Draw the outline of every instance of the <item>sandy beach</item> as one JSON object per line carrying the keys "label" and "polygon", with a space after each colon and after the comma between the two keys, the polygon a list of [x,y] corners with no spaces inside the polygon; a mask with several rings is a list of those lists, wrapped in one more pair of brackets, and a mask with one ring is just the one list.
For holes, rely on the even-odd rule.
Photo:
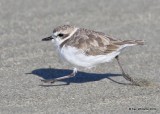
{"label": "sandy beach", "polygon": [[[81,0],[79,1],[71,0],[7,0],[0,0],[0,114],[80,114],[78,113],[87,114],[160,114],[160,1],[156,0],[99,0]],[[123,77],[115,59],[110,63],[100,65],[95,68],[87,70],[81,68],[75,77],[57,82],[53,84],[44,84],[40,79],[49,79],[59,77],[70,73],[72,69],[71,67],[61,62],[60,61],[53,45],[51,42],[42,42],[41,39],[50,35],[55,27],[63,24],[69,24],[84,28],[103,32],[114,38],[126,40],[135,39],[144,40],[146,45],[132,47],[125,49],[120,56],[121,62],[126,72],[132,77],[138,80],[147,80],[148,84],[140,87],[131,85]]]}

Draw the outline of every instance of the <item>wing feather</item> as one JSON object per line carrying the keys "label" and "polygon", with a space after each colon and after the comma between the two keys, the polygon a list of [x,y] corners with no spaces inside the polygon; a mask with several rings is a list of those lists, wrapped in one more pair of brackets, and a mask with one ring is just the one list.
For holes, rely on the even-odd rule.
{"label": "wing feather", "polygon": [[108,37],[104,34],[100,32],[91,31],[86,29],[84,33],[84,29],[83,31],[80,31],[73,36],[66,44],[77,48],[81,50],[87,55],[105,55],[112,52],[117,50],[119,47],[120,46],[113,44],[115,43],[112,43],[113,40]]}

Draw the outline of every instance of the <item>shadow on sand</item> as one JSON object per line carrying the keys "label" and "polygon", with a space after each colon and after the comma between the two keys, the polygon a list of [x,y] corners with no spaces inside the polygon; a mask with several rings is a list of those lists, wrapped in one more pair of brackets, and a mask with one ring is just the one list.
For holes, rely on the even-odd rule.
{"label": "shadow on sand", "polygon": [[[127,83],[123,83],[115,81],[116,80],[111,79],[111,77],[122,76],[122,74],[114,74],[110,73],[104,74],[88,73],[83,72],[79,71],[76,75],[75,77],[70,78],[62,80],[61,81],[66,83],[67,84],[54,85],[56,84],[44,85],[39,85],[42,86],[46,86],[44,87],[52,86],[56,86],[69,85],[71,83],[84,83],[89,82],[102,80],[102,79],[106,78],[114,82],[119,84],[128,85]],[[45,68],[39,68],[41,69],[36,69],[34,70],[30,73],[25,73],[28,74],[33,74],[38,76],[44,79],[50,79],[57,78],[62,76],[67,75],[73,72],[72,71],[72,70],[61,69]]]}

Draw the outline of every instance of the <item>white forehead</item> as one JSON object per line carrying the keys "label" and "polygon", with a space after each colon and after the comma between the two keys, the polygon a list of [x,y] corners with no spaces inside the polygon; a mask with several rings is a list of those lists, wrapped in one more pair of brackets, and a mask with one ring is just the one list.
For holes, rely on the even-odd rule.
{"label": "white forehead", "polygon": [[54,32],[53,35],[56,36],[61,32]]}

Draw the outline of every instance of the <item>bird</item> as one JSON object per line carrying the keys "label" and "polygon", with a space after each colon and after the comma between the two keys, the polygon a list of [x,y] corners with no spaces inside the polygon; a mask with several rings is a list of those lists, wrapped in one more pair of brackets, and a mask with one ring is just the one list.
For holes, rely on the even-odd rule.
{"label": "bird", "polygon": [[62,80],[73,77],[78,73],[77,67],[90,68],[94,67],[102,63],[105,63],[110,62],[114,59],[116,59],[120,68],[122,75],[125,79],[129,81],[133,84],[138,86],[139,84],[129,75],[123,69],[119,59],[119,56],[123,49],[127,47],[139,45],[143,45],[145,41],[141,40],[124,40],[113,38],[105,34],[105,33],[78,27],[71,25],[61,25],[55,28],[54,27],[53,33],[48,37],[42,39],[42,41],[52,41],[54,44],[61,58],[74,66],[73,71],[72,73],[58,78],[40,80],[46,83],[53,83],[57,81]]}

